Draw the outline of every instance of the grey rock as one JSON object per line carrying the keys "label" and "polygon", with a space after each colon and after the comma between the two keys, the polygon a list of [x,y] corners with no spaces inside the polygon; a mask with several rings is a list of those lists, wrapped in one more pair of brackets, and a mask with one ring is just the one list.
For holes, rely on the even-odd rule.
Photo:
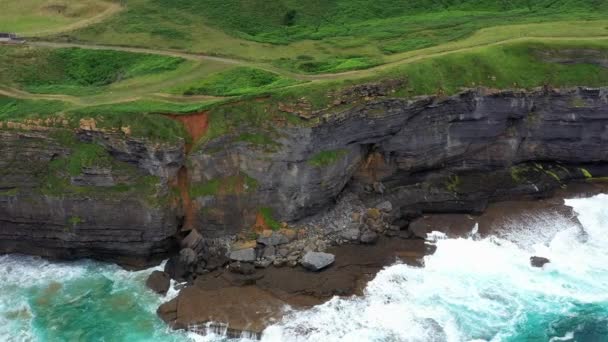
{"label": "grey rock", "polygon": [[262,258],[266,258],[273,257],[276,253],[276,249],[274,246],[270,245],[265,247],[262,254]]}
{"label": "grey rock", "polygon": [[185,248],[180,251],[180,261],[186,265],[190,265],[194,264],[197,260],[197,253],[193,250],[190,248]]}
{"label": "grey rock", "polygon": [[340,235],[343,239],[351,241],[355,241],[359,240],[360,232],[360,230],[356,228],[349,228],[351,229],[344,230],[344,231],[340,233]]}
{"label": "grey rock", "polygon": [[376,206],[376,208],[383,212],[388,213],[392,211],[393,209],[392,203],[389,201],[384,201]]}
{"label": "grey rock", "polygon": [[333,254],[316,252],[307,252],[304,256],[300,262],[302,266],[309,270],[314,271],[318,271],[323,269],[327,267],[332,264],[335,260],[335,256]]}
{"label": "grey rock", "polygon": [[267,268],[272,264],[274,260],[270,259],[263,259],[255,262],[254,265],[256,268],[260,268],[263,269]]}
{"label": "grey rock", "polygon": [[229,258],[232,260],[237,261],[248,262],[252,262],[256,260],[256,252],[254,248],[249,248],[240,250],[233,251],[231,252]]}
{"label": "grey rock", "polygon": [[188,235],[182,240],[180,244],[182,248],[189,248],[195,250],[199,247],[202,242],[203,238],[201,234],[196,229],[192,229]]}
{"label": "grey rock", "polygon": [[267,246],[275,246],[289,243],[290,242],[288,238],[282,234],[281,234],[277,232],[273,232],[271,236],[267,237],[259,237],[257,241],[259,242],[257,243],[263,244]]}
{"label": "grey rock", "polygon": [[427,237],[427,228],[423,220],[417,220],[409,224],[408,230],[411,234],[417,238],[424,239],[428,238]]}
{"label": "grey rock", "polygon": [[530,258],[530,262],[533,267],[541,268],[545,265],[551,262],[550,261],[550,260],[546,258],[542,257],[534,256]]}
{"label": "grey rock", "polygon": [[159,294],[165,295],[167,293],[170,286],[170,278],[168,274],[164,272],[160,271],[153,271],[150,275],[146,281],[146,286],[155,292]]}
{"label": "grey rock", "polygon": [[372,244],[376,243],[379,237],[377,233],[370,231],[365,231],[361,236],[360,241],[365,244]]}

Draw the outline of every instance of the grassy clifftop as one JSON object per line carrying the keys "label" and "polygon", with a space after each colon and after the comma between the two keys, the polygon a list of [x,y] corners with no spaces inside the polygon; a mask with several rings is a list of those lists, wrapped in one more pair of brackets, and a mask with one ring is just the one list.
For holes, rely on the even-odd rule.
{"label": "grassy clifftop", "polygon": [[0,13],[0,30],[20,33],[28,37],[29,44],[0,46],[0,122],[29,120],[60,115],[76,127],[80,119],[96,118],[101,126],[112,128],[130,127],[133,134],[171,140],[182,133],[163,115],[207,111],[212,118],[209,131],[222,134],[243,123],[266,127],[263,121],[286,115],[288,123],[294,119],[277,108],[285,104],[303,106],[306,110],[325,109],[344,88],[361,83],[398,79],[404,82],[391,96],[406,97],[424,94],[451,94],[468,87],[529,88],[546,85],[560,87],[581,85],[608,86],[608,0],[411,0],[309,0],[158,0],[82,1],[75,3],[59,0],[5,0],[7,11]]}

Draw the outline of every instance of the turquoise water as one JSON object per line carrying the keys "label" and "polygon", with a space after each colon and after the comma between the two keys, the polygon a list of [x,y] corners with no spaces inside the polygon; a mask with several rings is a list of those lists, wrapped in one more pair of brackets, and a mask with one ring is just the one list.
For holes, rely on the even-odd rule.
{"label": "turquoise water", "polygon": [[1,256],[0,261],[0,340],[5,341],[186,341],[190,339],[183,334],[168,331],[166,325],[156,317],[155,312],[162,301],[161,297],[146,289],[144,283],[151,270],[139,272],[128,272],[116,266],[89,261],[74,263],[52,263],[38,258],[21,256]]}
{"label": "turquoise water", "polygon": [[[608,341],[608,194],[591,198],[566,201],[579,215],[583,230],[557,214],[551,213],[514,221],[508,235],[481,239],[476,236],[474,226],[470,238],[446,239],[440,234],[433,234],[438,252],[425,258],[425,268],[396,264],[381,271],[367,287],[364,296],[359,298],[335,298],[327,303],[305,311],[295,312],[264,332],[263,341],[504,341],[576,341],[585,342]],[[218,335],[204,338],[169,331],[155,315],[155,309],[166,299],[147,290],[144,285],[146,277],[152,270],[129,272],[114,266],[89,261],[74,263],[53,263],[36,258],[20,256],[2,256],[0,260],[0,341],[187,341],[191,340],[222,341]],[[528,258],[533,255],[545,256],[553,261],[543,269],[531,268]]]}

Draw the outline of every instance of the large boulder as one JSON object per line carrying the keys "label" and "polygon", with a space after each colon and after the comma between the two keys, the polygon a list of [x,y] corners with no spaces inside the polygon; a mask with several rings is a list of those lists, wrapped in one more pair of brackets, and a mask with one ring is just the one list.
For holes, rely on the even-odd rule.
{"label": "large boulder", "polygon": [[189,266],[184,263],[180,260],[180,256],[173,256],[166,263],[164,271],[169,275],[171,279],[176,279],[174,280],[182,281],[186,278],[189,273]]}
{"label": "large boulder", "polygon": [[193,249],[189,248],[185,248],[180,251],[180,261],[186,265],[192,265],[196,262],[198,258],[197,254]]}
{"label": "large boulder", "polygon": [[201,248],[201,244],[203,239],[202,235],[195,229],[194,229],[190,231],[190,232],[181,242],[180,244],[182,248],[189,248],[193,250],[197,250],[197,249]]}
{"label": "large boulder", "polygon": [[531,266],[539,268],[542,268],[545,264],[550,263],[550,260],[546,258],[542,257],[534,256],[530,258],[530,260]]}
{"label": "large boulder", "polygon": [[260,236],[257,240],[257,242],[266,246],[275,246],[289,243],[290,242],[288,238],[284,235],[278,232],[272,232],[270,235],[266,236]]}
{"label": "large boulder", "polygon": [[254,248],[245,248],[247,249],[236,250],[231,252],[229,258],[234,261],[248,262],[252,262],[256,260],[256,252]]}
{"label": "large boulder", "polygon": [[146,282],[146,286],[155,292],[159,294],[165,295],[167,293],[170,286],[170,278],[168,274],[164,272],[160,271],[154,271],[148,278]]}
{"label": "large boulder", "polygon": [[376,243],[379,237],[378,234],[372,231],[366,231],[362,233],[360,239],[361,243],[366,244],[372,244]]}
{"label": "large boulder", "polygon": [[302,266],[309,270],[314,271],[319,271],[327,267],[332,264],[335,260],[335,256],[333,254],[316,252],[307,252],[301,260],[300,262]]}

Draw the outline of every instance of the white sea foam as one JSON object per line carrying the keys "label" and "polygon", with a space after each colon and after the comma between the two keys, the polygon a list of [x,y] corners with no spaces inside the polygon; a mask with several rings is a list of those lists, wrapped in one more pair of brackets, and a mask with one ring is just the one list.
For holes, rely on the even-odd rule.
{"label": "white sea foam", "polygon": [[[483,239],[442,239],[439,234],[430,234],[437,246],[436,254],[425,257],[423,269],[400,264],[383,269],[368,285],[364,297],[337,298],[309,310],[291,314],[280,323],[266,329],[262,341],[501,341],[513,338],[530,313],[542,315],[569,315],[577,303],[608,303],[608,224],[608,194],[586,199],[575,199],[566,201],[577,213],[584,230],[567,217],[554,213],[525,218],[513,224],[513,234]],[[552,261],[542,269],[531,267],[529,258],[535,255],[546,257]],[[553,336],[553,341],[568,341],[571,335]]]}

